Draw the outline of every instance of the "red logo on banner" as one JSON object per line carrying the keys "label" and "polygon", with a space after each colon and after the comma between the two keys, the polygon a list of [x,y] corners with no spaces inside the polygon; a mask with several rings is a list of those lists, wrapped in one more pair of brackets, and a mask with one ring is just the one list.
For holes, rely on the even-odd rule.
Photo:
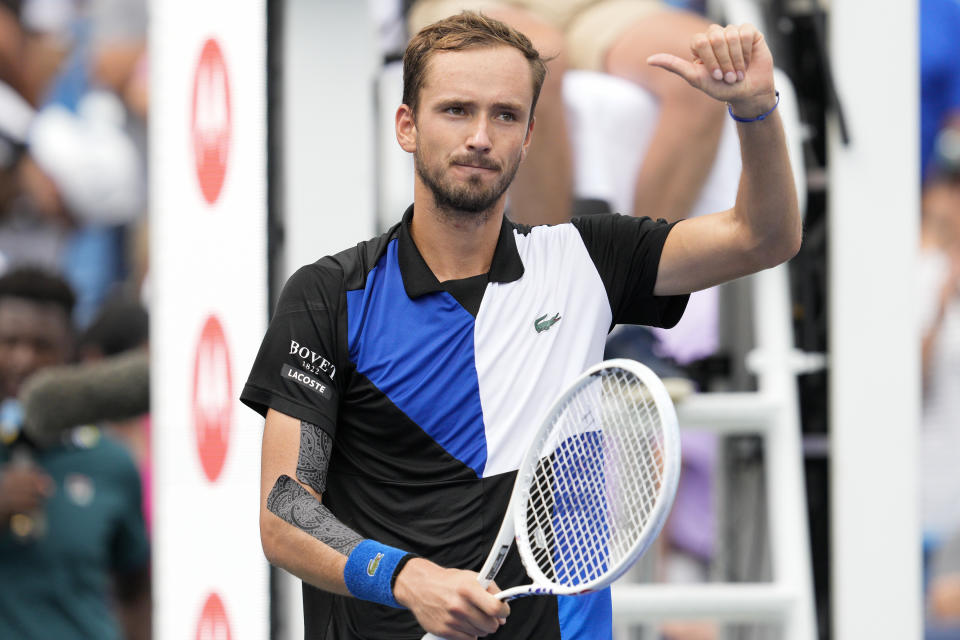
{"label": "red logo on banner", "polygon": [[196,69],[194,80],[191,126],[196,169],[202,194],[209,204],[214,204],[219,197],[225,178],[231,133],[231,116],[229,82],[226,64],[217,40],[208,39],[204,44]]}
{"label": "red logo on banner", "polygon": [[210,481],[215,482],[222,470],[228,449],[232,414],[233,396],[229,351],[223,329],[216,316],[209,316],[205,324],[198,343],[194,368],[193,407],[194,423],[200,460],[205,474]]}
{"label": "red logo on banner", "polygon": [[208,597],[204,605],[197,627],[196,640],[231,640],[230,628],[223,602],[216,593],[212,593]]}

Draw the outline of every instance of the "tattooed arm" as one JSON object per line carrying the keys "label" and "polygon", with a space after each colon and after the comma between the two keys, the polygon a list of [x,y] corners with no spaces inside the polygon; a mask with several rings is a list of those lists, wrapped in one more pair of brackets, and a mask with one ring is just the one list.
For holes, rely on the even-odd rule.
{"label": "tattooed arm", "polygon": [[[320,502],[320,495],[325,488],[326,474],[332,442],[321,429],[270,409],[267,415],[262,452],[260,526],[263,549],[269,561],[319,588],[343,595],[351,595],[344,578],[344,571],[352,551],[359,556],[369,542],[337,520]],[[494,632],[509,613],[509,607],[491,596],[500,589],[492,582],[486,591],[479,585],[473,572],[441,567],[423,558],[414,557],[404,564],[396,564],[395,582],[392,587],[393,606],[408,607],[423,627],[434,634],[453,639],[474,638]]]}
{"label": "tattooed arm", "polygon": [[320,502],[321,494],[325,487],[327,467],[333,441],[320,428],[270,409],[267,417],[262,447],[260,530],[264,553],[270,562],[323,589],[345,595],[349,594],[342,578],[348,554],[362,540],[361,536],[340,522]]}

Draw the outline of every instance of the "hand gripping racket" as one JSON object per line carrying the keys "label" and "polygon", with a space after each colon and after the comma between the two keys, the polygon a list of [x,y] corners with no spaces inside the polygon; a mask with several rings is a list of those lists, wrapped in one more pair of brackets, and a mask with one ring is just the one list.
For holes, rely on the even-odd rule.
{"label": "hand gripping racket", "polygon": [[[510,501],[496,540],[477,578],[484,587],[495,578],[515,538],[519,554],[532,583],[507,589],[495,595],[503,601],[530,595],[578,595],[604,588],[624,573],[647,549],[662,529],[676,493],[680,467],[680,449],[676,413],[667,391],[660,379],[646,367],[628,359],[608,360],[590,368],[555,400],[519,467]],[[429,633],[422,640],[441,640]]]}

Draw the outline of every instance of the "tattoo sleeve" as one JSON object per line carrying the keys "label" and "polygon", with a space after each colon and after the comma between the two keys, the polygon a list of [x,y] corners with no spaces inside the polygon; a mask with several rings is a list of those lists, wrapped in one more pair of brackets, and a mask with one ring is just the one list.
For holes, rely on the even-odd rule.
{"label": "tattoo sleeve", "polygon": [[286,522],[302,530],[345,556],[349,556],[350,553],[364,538],[342,523],[323,505],[292,478],[281,474],[267,498],[267,509]]}
{"label": "tattoo sleeve", "polygon": [[326,477],[332,451],[333,439],[322,429],[305,421],[301,421],[300,428],[300,445],[296,477],[302,482],[319,493],[323,493],[326,487]]}

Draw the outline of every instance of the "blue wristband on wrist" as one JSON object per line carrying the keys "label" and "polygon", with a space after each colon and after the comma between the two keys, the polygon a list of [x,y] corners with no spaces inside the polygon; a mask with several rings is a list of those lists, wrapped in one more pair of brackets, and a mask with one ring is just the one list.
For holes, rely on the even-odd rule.
{"label": "blue wristband on wrist", "polygon": [[402,567],[401,561],[413,554],[367,539],[359,543],[349,555],[344,570],[344,579],[348,590],[356,598],[398,608],[403,608],[393,596],[392,585],[396,570]]}
{"label": "blue wristband on wrist", "polygon": [[731,117],[736,121],[742,123],[761,121],[765,119],[777,109],[780,99],[779,91],[775,91],[776,101],[774,106],[767,112],[753,118],[743,118],[733,114],[732,107],[728,102],[728,111]]}

